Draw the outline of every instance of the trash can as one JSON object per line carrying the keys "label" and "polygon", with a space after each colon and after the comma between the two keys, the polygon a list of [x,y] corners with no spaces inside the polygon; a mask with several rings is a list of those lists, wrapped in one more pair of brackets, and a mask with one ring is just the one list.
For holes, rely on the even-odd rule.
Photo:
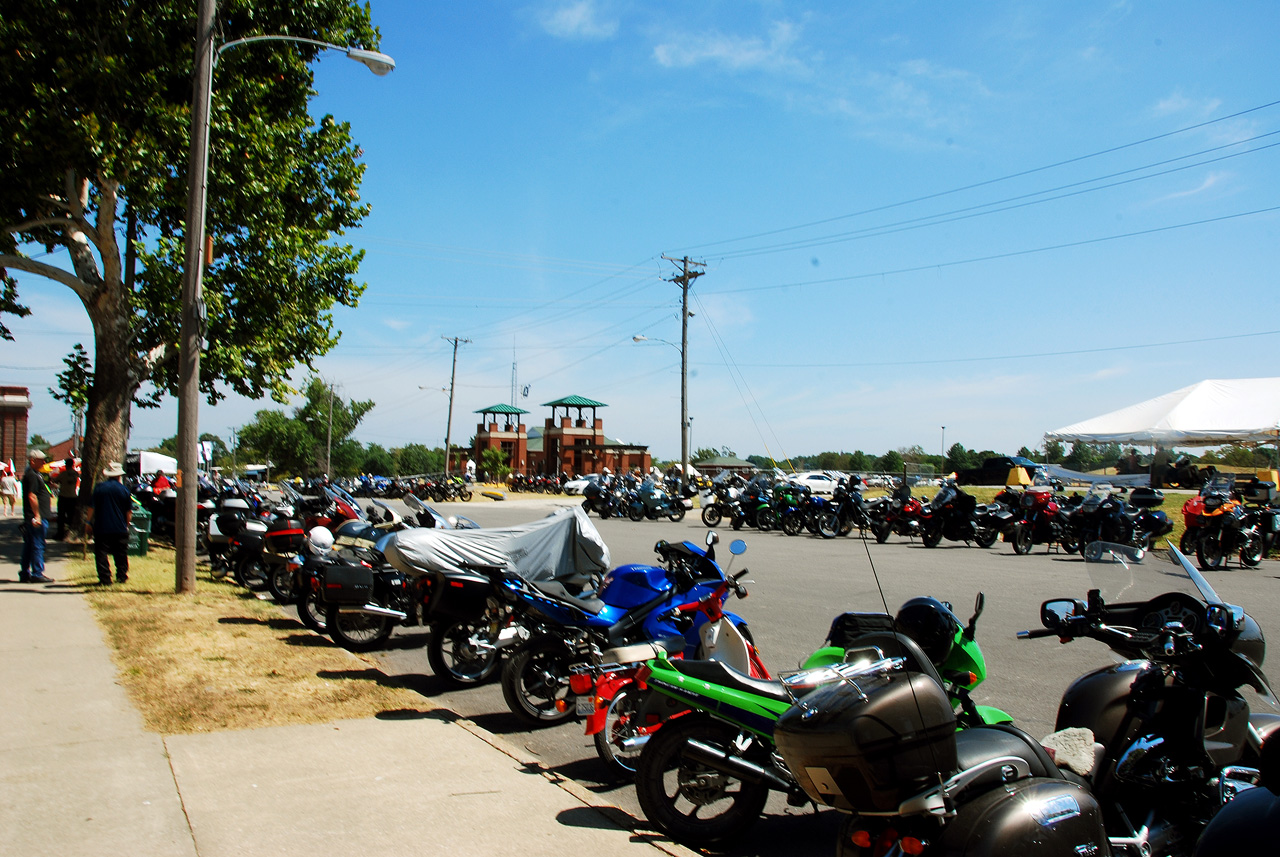
{"label": "trash can", "polygon": [[149,546],[149,535],[151,527],[151,514],[144,509],[135,507],[132,518],[132,522],[129,526],[127,549],[128,554],[136,556],[146,556]]}

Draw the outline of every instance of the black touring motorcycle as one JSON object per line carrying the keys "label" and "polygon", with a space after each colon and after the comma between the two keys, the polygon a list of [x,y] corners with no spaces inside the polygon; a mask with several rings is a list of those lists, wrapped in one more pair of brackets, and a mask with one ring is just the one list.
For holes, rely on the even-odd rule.
{"label": "black touring motorcycle", "polygon": [[[890,657],[802,699],[782,716],[774,730],[778,750],[810,799],[849,813],[837,843],[840,857],[983,854],[995,857],[1105,857],[1109,855],[1191,855],[1198,837],[1218,811],[1259,784],[1262,742],[1280,729],[1280,714],[1253,712],[1240,690],[1251,689],[1274,708],[1275,700],[1260,668],[1266,648],[1258,624],[1239,607],[1225,604],[1181,553],[1172,548],[1175,566],[1095,566],[1097,579],[1106,571],[1123,602],[1106,599],[1100,586],[1084,599],[1055,599],[1041,605],[1042,629],[1021,632],[1019,637],[1091,638],[1105,643],[1125,661],[1084,674],[1067,688],[1058,710],[1057,731],[1042,742],[1011,725],[978,726],[957,732],[955,715],[940,684],[909,657]],[[1137,594],[1161,593],[1143,600],[1130,600]]]}

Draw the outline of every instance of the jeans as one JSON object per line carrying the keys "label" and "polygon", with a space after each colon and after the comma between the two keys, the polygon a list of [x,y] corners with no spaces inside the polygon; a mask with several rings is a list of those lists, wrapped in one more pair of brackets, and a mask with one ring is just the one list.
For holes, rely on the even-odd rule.
{"label": "jeans", "polygon": [[45,568],[45,559],[46,539],[48,528],[48,521],[42,518],[39,526],[27,521],[23,526],[23,547],[20,566],[20,579],[30,576],[43,575]]}
{"label": "jeans", "polygon": [[95,562],[98,578],[101,583],[111,583],[111,571],[107,559],[114,558],[116,573],[116,579],[120,582],[125,582],[128,577],[128,560],[127,547],[128,533],[111,534],[95,534]]}

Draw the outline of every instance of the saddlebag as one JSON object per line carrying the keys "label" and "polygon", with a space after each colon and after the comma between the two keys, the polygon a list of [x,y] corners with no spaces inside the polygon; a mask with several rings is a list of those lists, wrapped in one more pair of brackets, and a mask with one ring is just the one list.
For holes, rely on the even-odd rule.
{"label": "saddlebag", "polygon": [[327,603],[338,605],[366,605],[371,597],[373,588],[373,570],[363,565],[333,564],[324,568],[324,598]]}
{"label": "saddlebag", "polygon": [[434,574],[430,600],[427,609],[428,621],[432,623],[449,623],[474,620],[484,615],[487,600],[492,590],[490,579],[485,575],[472,571],[452,572]]}
{"label": "saddlebag", "polygon": [[270,551],[277,553],[296,553],[302,549],[305,535],[303,521],[298,519],[278,519],[271,522],[268,527],[265,538],[267,547]]}
{"label": "saddlebag", "polygon": [[[1104,855],[1110,853],[1100,806],[1094,797],[1082,787],[1059,779],[1030,778],[993,788],[962,804],[954,817],[945,827],[938,843],[940,853],[1011,857],[1034,854],[1052,857],[1076,857],[1080,855]],[[969,796],[962,793],[958,798],[963,802]]]}
{"label": "saddlebag", "polygon": [[1140,508],[1149,509],[1158,507],[1164,503],[1164,496],[1162,491],[1149,487],[1135,487],[1130,494],[1129,498],[1129,502],[1133,505]]}

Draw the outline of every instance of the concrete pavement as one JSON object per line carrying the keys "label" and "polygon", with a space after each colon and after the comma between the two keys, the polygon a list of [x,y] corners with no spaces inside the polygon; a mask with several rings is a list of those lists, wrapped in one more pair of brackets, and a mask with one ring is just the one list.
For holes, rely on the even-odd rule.
{"label": "concrete pavement", "polygon": [[[144,857],[243,855],[398,855],[417,849],[462,856],[504,853],[536,855],[646,853],[691,854],[680,847],[628,829],[628,817],[572,782],[544,772],[532,758],[448,711],[387,713],[377,718],[193,735],[161,736],[143,731],[142,719],[118,683],[107,645],[78,587],[17,583],[16,520],[0,520],[0,541],[5,559],[0,578],[0,855],[88,855]],[[60,562],[63,546],[53,544],[47,573],[57,581],[67,576]]]}

